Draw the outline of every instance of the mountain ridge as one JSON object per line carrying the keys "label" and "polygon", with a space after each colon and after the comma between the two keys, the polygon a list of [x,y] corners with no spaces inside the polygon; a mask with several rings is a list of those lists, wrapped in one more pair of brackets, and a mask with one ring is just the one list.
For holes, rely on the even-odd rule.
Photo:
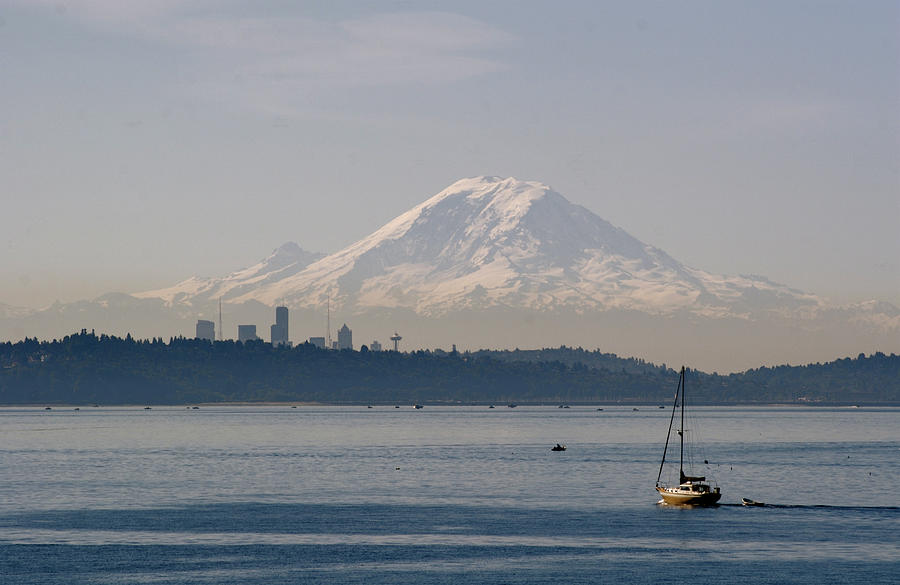
{"label": "mountain ridge", "polygon": [[268,256],[255,265],[235,271],[224,277],[205,277],[193,276],[172,286],[161,289],[131,293],[135,298],[144,299],[160,298],[170,305],[178,303],[192,304],[192,295],[207,301],[220,298],[230,300],[250,286],[259,285],[271,280],[288,276],[297,272],[326,255],[322,253],[306,251],[294,242],[286,242],[277,248]]}
{"label": "mountain ridge", "polygon": [[815,311],[824,305],[819,297],[755,276],[722,276],[685,266],[657,247],[649,246],[540,182],[485,176],[459,180],[360,240],[339,251],[316,259],[307,252],[308,263],[292,262],[286,267],[259,264],[221,279],[189,279],[169,289],[136,293],[136,298],[160,297],[171,303],[191,302],[191,298],[219,293],[226,302],[256,301],[270,305],[280,302],[292,307],[321,308],[327,305],[354,313],[372,309],[408,309],[424,316],[438,316],[457,310],[496,307],[515,307],[539,311],[566,309],[585,311],[617,309],[666,314],[686,310],[710,317],[751,318],[756,311]]}
{"label": "mountain ridge", "polygon": [[[196,319],[215,320],[217,333],[233,338],[237,323],[271,323],[273,304],[289,306],[292,340],[298,344],[313,336],[327,336],[327,306],[334,324],[349,323],[359,344],[375,338],[383,341],[398,329],[404,334],[403,348],[531,348],[564,345],[588,347],[668,363],[693,363],[708,370],[736,371],[765,364],[808,363],[865,352],[900,351],[900,309],[880,300],[835,307],[819,297],[756,275],[717,275],[682,264],[662,250],[641,241],[541,183],[500,177],[474,177],[456,182],[333,255],[309,252],[290,241],[256,264],[221,277],[192,277],[168,288],[130,294],[110,293],[89,301],[57,303],[37,312],[0,314],[0,335],[14,340],[27,336],[59,337],[84,328],[137,337],[193,336]],[[222,299],[224,332],[220,331],[218,303]]]}

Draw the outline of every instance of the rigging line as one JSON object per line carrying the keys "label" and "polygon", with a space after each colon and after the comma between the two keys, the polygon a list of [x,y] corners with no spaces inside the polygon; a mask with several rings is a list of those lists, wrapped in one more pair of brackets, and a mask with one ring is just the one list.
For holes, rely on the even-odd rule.
{"label": "rigging line", "polygon": [[676,389],[671,418],[667,433],[663,456],[660,466],[657,482],[657,485],[660,480],[666,456],[675,414],[678,403],[678,397],[683,381],[683,376],[681,376]]}
{"label": "rigging line", "polygon": [[683,480],[684,475],[683,471],[684,451],[684,437],[685,429],[684,424],[685,404],[686,400],[685,393],[685,367],[682,365],[681,372],[681,428],[679,433],[681,446],[681,451],[679,480],[680,484]]}

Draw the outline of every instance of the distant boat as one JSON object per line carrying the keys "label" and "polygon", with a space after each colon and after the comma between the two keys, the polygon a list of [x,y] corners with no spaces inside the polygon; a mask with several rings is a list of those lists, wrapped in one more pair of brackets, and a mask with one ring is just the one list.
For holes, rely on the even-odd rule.
{"label": "distant boat", "polygon": [[52,408],[48,406],[48,407],[43,408],[45,409],[43,410],[48,411],[52,410]]}
{"label": "distant boat", "polygon": [[372,409],[373,407],[372,405],[368,405],[367,407],[368,409]]}
{"label": "distant boat", "polygon": [[554,447],[551,448],[551,451],[559,452],[560,451],[566,451],[567,448],[566,445],[561,444],[557,443]]}
{"label": "distant boat", "polygon": [[[715,505],[721,497],[719,486],[711,487],[704,476],[685,475],[684,438],[686,431],[684,424],[685,400],[685,368],[682,366],[679,382],[677,388],[663,455],[656,485],[656,490],[662,498],[662,502],[672,505],[699,506]],[[681,405],[681,422],[680,427],[677,431],[680,441],[679,480],[677,484],[670,484],[661,481],[674,420],[680,398]],[[689,461],[689,472],[693,473]]]}
{"label": "distant boat", "polygon": [[489,409],[494,409],[495,407],[492,403],[490,406],[489,404]]}
{"label": "distant boat", "polygon": [[414,407],[416,409],[422,409],[423,407],[423,405],[419,404],[415,404]]}
{"label": "distant boat", "polygon": [[508,408],[515,408],[518,406],[514,403],[507,404]]}
{"label": "distant boat", "polygon": [[396,406],[393,408],[398,409],[400,408],[399,405],[394,405]]}
{"label": "distant boat", "polygon": [[760,507],[765,506],[765,503],[756,501],[748,498],[742,498],[741,502],[743,506],[756,507]]}
{"label": "distant boat", "polygon": [[143,408],[145,409],[143,410],[149,410],[153,409],[149,406],[147,406]]}
{"label": "distant boat", "polygon": [[602,411],[605,409],[601,408],[597,408],[596,410],[598,411]]}

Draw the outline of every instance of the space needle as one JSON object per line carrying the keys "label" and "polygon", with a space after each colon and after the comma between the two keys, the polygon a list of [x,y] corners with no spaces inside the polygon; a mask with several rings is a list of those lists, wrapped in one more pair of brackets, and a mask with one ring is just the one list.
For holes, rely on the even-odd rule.
{"label": "space needle", "polygon": [[393,348],[395,352],[399,352],[399,341],[403,338],[395,331],[394,335],[390,337],[390,340],[393,341]]}

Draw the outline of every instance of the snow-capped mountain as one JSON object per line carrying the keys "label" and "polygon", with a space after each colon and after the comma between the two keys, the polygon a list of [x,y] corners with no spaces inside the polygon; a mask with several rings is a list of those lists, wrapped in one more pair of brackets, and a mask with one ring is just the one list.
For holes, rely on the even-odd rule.
{"label": "snow-capped mountain", "polygon": [[168,288],[135,293],[131,296],[142,299],[161,299],[171,306],[180,304],[189,305],[200,305],[220,298],[225,302],[243,296],[269,284],[287,279],[301,271],[310,264],[326,255],[306,251],[292,241],[282,245],[257,264],[219,278],[195,276]]}
{"label": "snow-capped mountain", "polygon": [[816,310],[822,303],[815,297],[754,276],[725,277],[684,266],[659,249],[642,242],[539,182],[493,177],[462,179],[347,248],[318,260],[295,245],[285,245],[260,264],[218,280],[193,278],[168,289],[138,293],[139,298],[161,298],[174,305],[221,297],[230,302],[258,301],[269,306],[281,301],[294,308],[324,307],[330,297],[331,307],[353,313],[374,309],[407,309],[424,316],[438,316],[459,310],[499,307],[545,311],[573,309],[579,312],[616,309],[661,314],[682,311],[713,317],[729,316],[747,318],[760,311],[796,312]]}
{"label": "snow-capped mountain", "polygon": [[722,276],[685,266],[661,250],[644,243],[540,183],[491,176],[460,180],[357,242],[329,256],[304,251],[295,243],[286,243],[256,265],[218,278],[191,278],[169,288],[132,294],[110,293],[93,300],[59,304],[26,315],[0,306],[0,338],[19,339],[25,336],[58,337],[85,328],[138,337],[193,336],[197,319],[219,319],[218,300],[223,299],[222,321],[226,338],[234,337],[238,323],[258,324],[263,333],[275,317],[271,306],[284,303],[291,308],[291,337],[295,344],[326,333],[328,303],[333,324],[348,322],[359,344],[403,332],[404,348],[501,348],[579,345],[662,362],[690,364],[695,367],[733,371],[764,364],[801,363],[867,352],[900,350],[900,310],[888,303],[872,302],[837,308],[814,296],[755,276]]}

